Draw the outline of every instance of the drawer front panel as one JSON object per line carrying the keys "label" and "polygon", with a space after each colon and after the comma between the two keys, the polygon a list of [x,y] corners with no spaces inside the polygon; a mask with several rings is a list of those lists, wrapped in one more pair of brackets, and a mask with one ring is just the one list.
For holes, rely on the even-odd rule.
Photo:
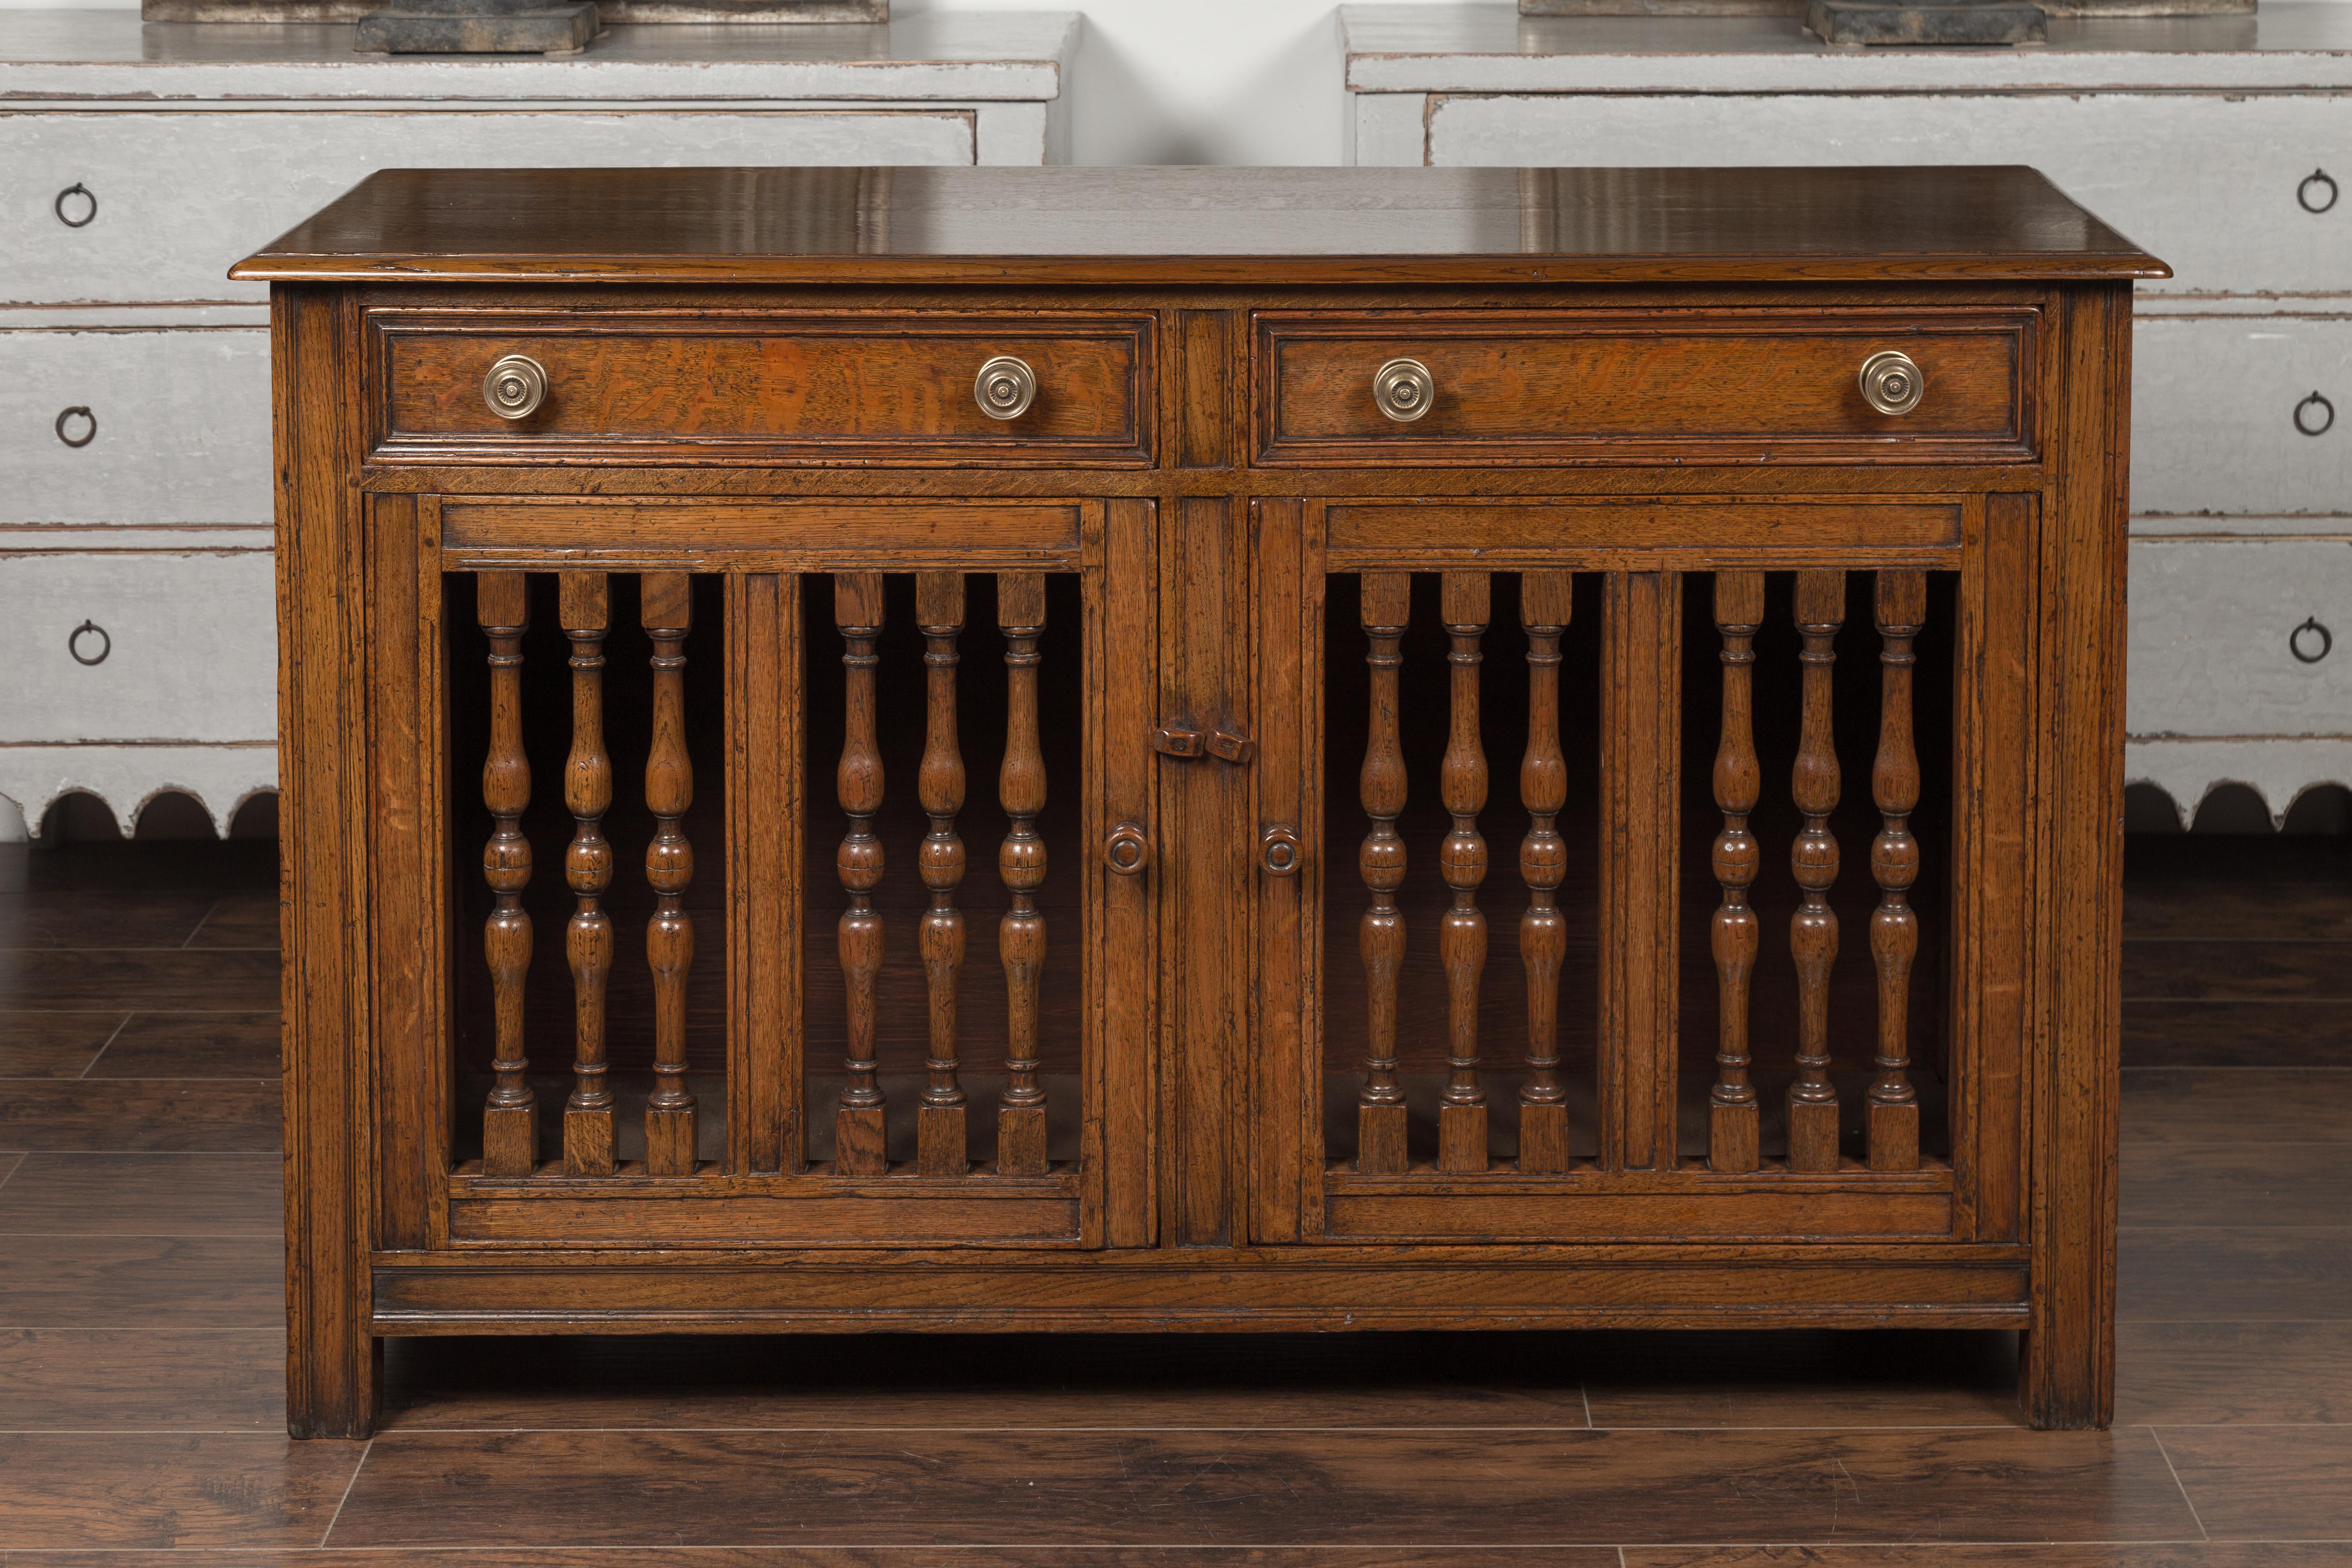
{"label": "drawer front panel", "polygon": [[[1262,462],[1457,462],[1607,460],[1661,454],[1724,458],[1824,456],[1851,460],[1879,449],[1905,460],[2016,458],[2031,455],[2031,316],[1863,315],[1829,321],[1762,313],[1703,320],[1568,314],[1395,317],[1267,313],[1258,318],[1255,396]],[[1908,415],[1881,416],[1864,400],[1857,374],[1866,359],[1885,349],[1908,353],[1924,371],[1925,396]],[[1373,399],[1375,372],[1398,356],[1423,363],[1435,385],[1428,414],[1407,422],[1390,418]]]}
{"label": "drawer front panel", "polygon": [[[961,165],[975,162],[972,118],[968,110],[543,111],[0,113],[0,289],[6,303],[263,300],[267,285],[227,282],[226,269],[388,163],[422,167],[609,167],[658,165]],[[811,176],[813,203],[838,205],[845,227],[855,229],[860,205],[857,180]],[[79,184],[95,199],[95,215],[83,226],[68,226],[55,211],[59,194]],[[79,219],[88,209],[79,195],[67,202],[67,216]]]}
{"label": "drawer front panel", "polygon": [[2352,540],[2291,539],[2250,541],[2137,540],[2131,547],[2127,730],[2135,736],[2314,735],[2352,733],[2352,646],[2333,646],[2333,640],[2352,637]]}
{"label": "drawer front panel", "polygon": [[2136,321],[2131,505],[2144,513],[2352,513],[2352,320],[2337,318],[2150,318]]}
{"label": "drawer front panel", "polygon": [[1701,166],[1723,163],[1727,147],[1754,163],[1904,165],[2022,163],[2040,168],[2074,199],[2173,266],[2176,277],[2140,287],[2168,292],[2352,292],[2352,199],[2315,215],[2298,202],[2298,187],[2319,166],[2352,179],[2352,100],[2331,95],[2094,94],[1927,95],[1454,96],[1431,100],[1426,154],[1432,165]]}
{"label": "drawer front panel", "polygon": [[0,330],[0,522],[264,523],[272,518],[268,336],[259,329],[185,329],[172,331]]}
{"label": "drawer front panel", "polygon": [[[1148,461],[1148,322],[1136,319],[1051,323],[1035,318],[766,317],[732,321],[643,317],[570,324],[543,317],[500,321],[379,316],[383,395],[377,445],[380,455],[542,458],[591,451],[613,458],[984,462]],[[482,383],[492,363],[509,353],[528,356],[544,368],[548,390],[540,408],[520,419],[503,418],[486,403]],[[1037,387],[1029,410],[1009,420],[983,414],[973,393],[980,367],[999,355],[1017,356],[1034,369]]]}
{"label": "drawer front panel", "polygon": [[277,732],[277,658],[273,555],[259,550],[213,553],[0,553],[0,669],[10,671],[8,700],[0,703],[0,742],[47,742],[269,741]]}

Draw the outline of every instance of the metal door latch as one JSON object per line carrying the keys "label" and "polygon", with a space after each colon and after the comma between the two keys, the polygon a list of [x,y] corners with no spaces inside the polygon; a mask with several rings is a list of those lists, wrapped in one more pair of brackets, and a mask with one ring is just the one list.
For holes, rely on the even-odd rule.
{"label": "metal door latch", "polygon": [[1233,763],[1246,763],[1254,754],[1255,743],[1249,737],[1222,731],[1202,731],[1163,724],[1154,730],[1151,740],[1153,751],[1171,757],[1188,760],[1210,755]]}

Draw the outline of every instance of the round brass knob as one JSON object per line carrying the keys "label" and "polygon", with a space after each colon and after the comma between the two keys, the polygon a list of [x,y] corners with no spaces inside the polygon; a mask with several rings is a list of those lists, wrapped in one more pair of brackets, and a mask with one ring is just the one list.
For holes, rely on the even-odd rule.
{"label": "round brass knob", "polygon": [[989,417],[1003,420],[1016,419],[1028,411],[1035,399],[1037,385],[1034,373],[1028,363],[1015,356],[1004,355],[990,358],[980,369],[974,382],[974,395],[980,410]]}
{"label": "round brass knob", "polygon": [[1906,415],[1916,407],[1924,395],[1924,374],[1910,357],[1897,351],[1883,351],[1868,357],[1862,366],[1857,379],[1864,400],[1876,412],[1889,416]]}
{"label": "round brass knob", "polygon": [[1297,831],[1286,826],[1277,825],[1265,829],[1261,839],[1262,865],[1268,876],[1287,877],[1297,873],[1303,862],[1303,845]]}
{"label": "round brass knob", "polygon": [[1124,876],[1135,876],[1144,869],[1150,857],[1149,842],[1142,826],[1131,822],[1122,822],[1113,828],[1106,841],[1104,854],[1106,864],[1112,872]]}
{"label": "round brass knob", "polygon": [[491,412],[509,420],[523,419],[541,407],[549,385],[546,373],[539,363],[526,355],[511,354],[503,356],[492,365],[483,383],[484,396]]}
{"label": "round brass knob", "polygon": [[1434,401],[1434,380],[1427,366],[1416,359],[1402,357],[1385,362],[1374,374],[1372,387],[1375,403],[1386,416],[1400,423],[1417,420],[1427,413]]}

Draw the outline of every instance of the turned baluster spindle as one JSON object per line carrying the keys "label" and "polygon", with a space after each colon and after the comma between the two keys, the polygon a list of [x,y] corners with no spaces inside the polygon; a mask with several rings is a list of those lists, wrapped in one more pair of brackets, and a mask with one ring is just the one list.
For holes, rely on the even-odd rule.
{"label": "turned baluster spindle", "polygon": [[684,705],[685,641],[691,628],[691,576],[667,572],[641,576],[641,625],[653,647],[652,729],[645,780],[646,805],[656,822],[646,853],[646,877],[657,900],[646,930],[646,952],[654,981],[655,1014],[654,1087],[646,1109],[646,1171],[655,1176],[689,1176],[696,1169],[696,1102],[687,1087],[686,989],[694,953],[694,926],[680,902],[694,872],[692,848],[679,824],[692,803],[693,773],[688,748]]}
{"label": "turned baluster spindle", "polygon": [[1841,776],[1832,731],[1833,641],[1844,616],[1844,574],[1841,571],[1803,571],[1796,575],[1795,616],[1801,640],[1802,689],[1800,744],[1792,773],[1792,797],[1804,820],[1791,849],[1792,871],[1802,899],[1790,924],[1790,948],[1798,976],[1799,1023],[1796,1079],[1788,1090],[1786,1104],[1790,1170],[1803,1172],[1834,1172],[1839,1163],[1839,1109],[1836,1089],[1829,1079],[1828,1005],[1831,974],[1839,946],[1839,921],[1825,898],[1839,871],[1839,849],[1827,824],[1840,799]]}
{"label": "turned baluster spindle", "polygon": [[1721,645],[1722,683],[1719,742],[1712,775],[1714,799],[1724,823],[1713,844],[1713,868],[1722,899],[1713,918],[1710,945],[1718,982],[1718,1043],[1716,1078],[1709,1093],[1708,1168],[1719,1173],[1752,1173],[1759,1165],[1759,1103],[1749,1073],[1750,984],[1760,943],[1760,924],[1748,897],[1760,868],[1760,849],[1748,821],[1760,795],[1760,772],[1753,732],[1753,639],[1763,619],[1764,577],[1760,571],[1724,571],[1714,578],[1714,614]]}
{"label": "turned baluster spindle", "polygon": [[844,747],[836,773],[837,797],[848,825],[837,852],[835,869],[849,901],[837,924],[837,950],[846,999],[845,1083],[835,1107],[835,1173],[844,1175],[879,1175],[887,1173],[886,1099],[878,1084],[877,985],[883,954],[883,925],[872,897],[884,873],[884,848],[872,826],[884,797],[884,773],[877,733],[877,643],[884,626],[884,578],[880,573],[846,573],[835,575],[835,619],[844,644],[845,716]]}
{"label": "turned baluster spindle", "polygon": [[1565,803],[1567,773],[1559,733],[1560,637],[1570,618],[1572,578],[1566,572],[1528,572],[1521,576],[1521,622],[1528,640],[1529,692],[1528,737],[1520,772],[1520,800],[1530,815],[1530,826],[1520,849],[1520,869],[1530,900],[1519,926],[1519,945],[1527,976],[1528,1039],[1526,1079],[1519,1092],[1518,1169],[1526,1174],[1559,1174],[1569,1170],[1566,1094],[1558,1079],[1559,974],[1566,952],[1566,923],[1556,900],[1566,868],[1566,847],[1555,820]]}
{"label": "turned baluster spindle", "polygon": [[531,847],[519,823],[530,799],[531,777],[521,734],[521,642],[528,629],[527,577],[520,572],[483,573],[477,579],[478,621],[488,640],[490,696],[489,742],[482,775],[483,797],[495,825],[484,853],[484,872],[494,900],[485,928],[485,953],[491,977],[494,1017],[493,1085],[485,1106],[482,1171],[489,1176],[529,1176],[536,1167],[537,1101],[528,1081],[524,1038],[524,990],[533,947],[532,923],[520,899],[532,874]]}
{"label": "turned baluster spindle", "polygon": [[927,741],[919,775],[919,798],[931,826],[919,850],[919,868],[930,902],[919,928],[919,947],[927,974],[929,1006],[929,1079],[918,1111],[918,1172],[924,1176],[960,1176],[967,1173],[967,1095],[959,1083],[958,979],[966,947],[964,919],[953,901],[966,869],[966,847],[955,830],[955,817],[965,801],[966,779],[956,721],[958,642],[965,619],[964,579],[959,572],[924,572],[917,576],[917,620],[926,640]]}
{"label": "turned baluster spindle", "polygon": [[1865,1100],[1868,1165],[1874,1171],[1915,1171],[1920,1158],[1917,1096],[1908,1076],[1908,988],[1918,942],[1918,920],[1907,899],[1919,869],[1919,850],[1907,821],[1920,796],[1920,773],[1913,738],[1913,679],[1916,640],[1925,622],[1926,574],[1916,569],[1888,569],[1876,574],[1875,623],[1882,640],[1882,700],[1879,742],[1873,770],[1874,800],[1884,823],[1872,846],[1872,869],[1882,896],[1872,919],[1869,942],[1878,979],[1876,1076]]}
{"label": "turned baluster spindle", "polygon": [[1371,825],[1360,850],[1360,873],[1371,899],[1360,924],[1360,947],[1367,982],[1367,1079],[1358,1103],[1358,1171],[1367,1174],[1400,1174],[1407,1169],[1407,1108],[1397,1073],[1398,989],[1407,935],[1395,897],[1406,873],[1406,848],[1395,825],[1407,801],[1407,777],[1400,740],[1399,698],[1402,643],[1409,623],[1410,575],[1404,573],[1366,573],[1361,577],[1360,623],[1366,636],[1370,687],[1368,742],[1360,776],[1360,799]]}
{"label": "turned baluster spindle", "polygon": [[1454,823],[1440,849],[1441,872],[1454,900],[1441,921],[1438,949],[1447,984],[1449,1076],[1441,1098],[1439,1169],[1447,1173],[1478,1173],[1487,1170],[1487,1116],[1485,1092],[1479,1082],[1478,993],[1487,946],[1486,920],[1475,904],[1475,892],[1487,872],[1488,849],[1475,822],[1488,794],[1488,771],[1481,740],[1480,689],[1481,641],[1490,616],[1490,574],[1450,571],[1442,577],[1442,616],[1448,634],[1451,693],[1449,740],[1441,768],[1441,798]]}
{"label": "turned baluster spindle", "polygon": [[1046,948],[1046,925],[1034,900],[1047,872],[1045,847],[1034,824],[1046,801],[1046,778],[1038,730],[1037,674],[1046,615],[1045,577],[1037,572],[998,574],[998,619],[1005,641],[1008,679],[1007,742],[999,777],[1000,801],[1011,822],[1000,852],[1000,874],[1011,904],[1000,925],[1000,954],[1006,979],[1008,1002],[1007,1087],[1000,1099],[998,1173],[1016,1176],[1046,1174],[1046,1100],[1037,1079],[1042,973]]}
{"label": "turned baluster spindle", "polygon": [[565,858],[566,881],[575,899],[575,910],[567,927],[566,946],[574,994],[574,1082],[563,1117],[563,1163],[568,1176],[608,1176],[615,1168],[614,1097],[607,1080],[606,989],[614,954],[614,924],[601,903],[615,872],[614,854],[602,829],[613,797],[613,771],[604,734],[603,700],[604,650],[609,626],[609,581],[603,573],[569,572],[560,574],[561,623],[572,645],[572,738],[564,774],[564,799],[576,825]]}

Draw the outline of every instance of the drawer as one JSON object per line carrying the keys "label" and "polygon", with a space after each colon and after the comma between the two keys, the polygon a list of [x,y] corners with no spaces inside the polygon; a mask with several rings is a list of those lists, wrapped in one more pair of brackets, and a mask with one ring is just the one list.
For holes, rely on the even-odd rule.
{"label": "drawer", "polygon": [[[226,269],[386,163],[446,167],[972,164],[976,154],[970,110],[541,110],[0,112],[0,302],[260,300],[267,285],[227,282]],[[845,229],[856,232],[863,184],[857,175],[813,176],[807,182],[840,209]],[[94,216],[81,226],[68,226],[57,211],[59,194],[79,184],[95,201]],[[78,195],[66,202],[65,216],[78,219],[91,209]]]}
{"label": "drawer", "polygon": [[0,534],[0,668],[9,672],[7,701],[0,702],[0,742],[267,742],[277,734],[274,555],[267,549],[180,552],[11,552]]}
{"label": "drawer", "polygon": [[[2307,211],[2297,193],[2318,167],[2352,185],[2352,98],[2321,93],[2238,97],[2189,93],[1854,95],[1771,94],[1442,96],[1430,100],[1426,161],[1436,166],[1640,166],[1721,164],[1729,147],[1758,164],[1897,165],[2017,163],[2036,167],[2107,223],[2173,266],[2174,278],[2139,285],[2150,292],[2352,292],[2352,190],[2321,213]],[[2326,192],[2314,185],[2308,199],[2322,205]]]}
{"label": "drawer", "polygon": [[[628,312],[500,315],[384,311],[373,316],[382,393],[375,421],[377,456],[454,459],[722,460],[951,463],[1149,463],[1149,321],[1142,318],[878,314]],[[508,419],[489,407],[483,381],[493,363],[517,354],[541,367],[545,391],[537,409]],[[1003,419],[982,411],[974,385],[982,365],[1008,355],[1029,366],[1035,384],[1026,412]]]}
{"label": "drawer", "polygon": [[2317,317],[2143,317],[2136,321],[2131,506],[2137,512],[2162,514],[2234,513],[2352,513],[2352,320]]}
{"label": "drawer", "polygon": [[2133,736],[2312,735],[2352,733],[2352,541],[2311,539],[2237,540],[2137,540],[2129,550],[2130,611],[2126,727]]}
{"label": "drawer", "polygon": [[[1257,317],[1254,396],[1261,464],[1458,463],[1853,458],[1882,452],[1891,460],[2016,460],[2032,456],[2032,313],[1750,311],[1701,316],[1681,313],[1262,313]],[[1924,373],[1924,395],[1908,414],[1883,416],[1864,402],[1857,374],[1880,351],[1907,353]],[[1389,360],[1417,360],[1433,384],[1427,414],[1407,420],[1390,417],[1374,399],[1374,377]]]}
{"label": "drawer", "polygon": [[192,328],[164,331],[16,329],[0,332],[0,522],[268,523],[272,518],[268,339],[267,330]]}

